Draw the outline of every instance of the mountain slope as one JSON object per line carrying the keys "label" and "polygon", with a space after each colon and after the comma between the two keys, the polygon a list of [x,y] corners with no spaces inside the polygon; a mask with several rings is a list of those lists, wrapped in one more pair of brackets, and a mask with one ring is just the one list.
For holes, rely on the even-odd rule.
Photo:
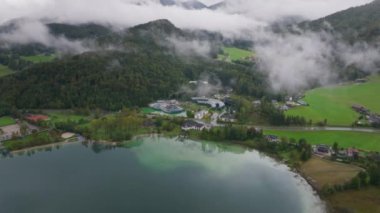
{"label": "mountain slope", "polygon": [[334,31],[340,33],[346,39],[350,41],[363,40],[369,41],[373,42],[380,41],[380,0],[375,0],[375,1],[366,5],[351,8],[314,21],[302,24],[304,27],[309,26],[312,30],[329,29],[331,24]]}
{"label": "mountain slope", "polygon": [[220,2],[209,6],[208,9],[213,10],[217,10],[226,6],[226,2],[224,1],[222,1]]}
{"label": "mountain slope", "polygon": [[160,3],[164,6],[177,6],[175,5],[182,7],[186,9],[192,10],[196,10],[203,9],[207,8],[207,6],[201,2],[196,0],[181,1],[171,0],[160,0]]}
{"label": "mountain slope", "polygon": [[[144,106],[155,99],[169,98],[174,95],[178,95],[179,89],[191,80],[198,80],[202,73],[207,73],[214,82],[220,82],[222,86],[232,87],[237,93],[260,97],[264,94],[265,82],[265,76],[250,65],[242,65],[219,62],[194,55],[183,56],[177,55],[172,46],[168,45],[166,39],[172,36],[184,40],[194,38],[195,34],[177,28],[166,20],[160,20],[134,27],[122,32],[105,33],[107,38],[115,34],[118,46],[115,50],[100,49],[73,56],[69,55],[51,62],[33,65],[25,70],[0,79],[0,105],[8,105],[20,108],[56,108],[56,109],[77,107],[82,108],[101,108],[109,110],[118,110],[125,106]],[[62,29],[69,29],[62,31],[60,35],[71,35],[71,39],[79,36],[71,30],[78,27],[66,25]],[[83,31],[79,26],[80,37],[87,33],[90,37],[92,31],[88,31],[85,26]],[[94,36],[95,41],[102,37]],[[207,39],[207,34],[202,34]]]}
{"label": "mountain slope", "polygon": [[201,2],[196,0],[192,0],[188,1],[181,3],[182,6],[187,9],[194,9],[196,10],[203,9],[207,8],[207,6]]}

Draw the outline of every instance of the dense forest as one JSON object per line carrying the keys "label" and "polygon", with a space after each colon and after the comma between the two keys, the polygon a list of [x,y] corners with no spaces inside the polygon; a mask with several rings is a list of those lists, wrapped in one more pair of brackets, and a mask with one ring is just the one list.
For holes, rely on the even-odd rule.
{"label": "dense forest", "polygon": [[112,44],[117,45],[121,48],[110,49],[99,49],[77,55],[68,55],[48,63],[29,64],[21,69],[18,73],[0,79],[0,99],[3,105],[12,105],[18,108],[48,108],[57,109],[78,107],[83,108],[100,108],[108,110],[117,110],[127,106],[143,106],[156,99],[169,98],[178,94],[179,89],[190,81],[199,79],[202,73],[206,73],[221,82],[223,86],[231,88],[239,94],[260,97],[265,95],[267,87],[265,77],[262,73],[257,71],[253,63],[241,64],[236,64],[217,61],[212,59],[211,55],[213,50],[210,50],[210,57],[193,55],[184,57],[175,53],[174,46],[167,44],[166,38],[174,36],[185,41],[199,36],[206,40],[215,35],[203,33],[191,33],[180,30],[166,20],[158,20],[158,21],[140,25],[123,32],[111,32],[104,27],[92,25],[85,25],[81,27],[59,24],[49,24],[53,34],[66,36],[71,39],[84,38],[88,35],[102,46]]}
{"label": "dense forest", "polygon": [[[0,111],[6,112],[10,111],[9,106],[20,108],[50,108],[54,109],[71,108],[100,108],[108,110],[117,110],[123,107],[143,106],[156,99],[171,98],[181,98],[180,89],[190,81],[198,80],[202,74],[206,73],[225,87],[232,88],[235,94],[242,96],[250,96],[256,99],[275,96],[267,90],[268,86],[267,76],[256,68],[255,62],[230,63],[214,60],[223,47],[229,45],[245,48],[254,44],[246,41],[233,41],[223,38],[221,34],[204,31],[191,31],[179,29],[167,20],[158,20],[126,29],[115,29],[109,26],[91,23],[79,25],[56,23],[46,24],[47,28],[53,36],[64,37],[70,41],[80,41],[89,51],[77,55],[67,53],[58,55],[56,59],[47,63],[34,63],[24,60],[22,56],[37,55],[48,55],[54,53],[54,49],[40,44],[14,45],[5,47],[0,46],[0,63],[18,72],[0,79]],[[317,30],[321,30],[326,20],[333,26],[334,30],[350,41],[359,40],[374,42],[380,33],[380,12],[380,0],[367,5],[349,9],[315,21],[302,23],[303,27],[307,27]],[[368,74],[353,65],[346,67],[337,59],[333,64],[339,78],[343,81],[361,78]],[[202,45],[204,41],[211,47],[205,55],[199,55],[186,46],[186,42],[197,42]],[[279,114],[284,123],[306,123],[301,118],[286,118]],[[0,32],[11,31],[18,25],[11,25],[0,27]]]}
{"label": "dense forest", "polygon": [[328,16],[311,22],[305,22],[301,24],[305,27],[309,27],[314,30],[322,30],[320,29],[331,30],[337,32],[341,34],[343,38],[351,42],[358,41],[362,41],[377,42],[380,35],[380,0],[377,0],[365,5],[348,9]]}

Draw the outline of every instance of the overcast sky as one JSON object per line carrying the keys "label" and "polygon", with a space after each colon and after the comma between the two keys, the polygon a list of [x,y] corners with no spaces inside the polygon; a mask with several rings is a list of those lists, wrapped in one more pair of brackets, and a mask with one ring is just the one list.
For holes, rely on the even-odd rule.
{"label": "overcast sky", "polygon": [[[45,25],[40,22],[41,19],[57,22],[82,23],[94,22],[110,24],[119,28],[128,27],[159,19],[167,19],[174,23],[177,27],[191,29],[202,29],[220,32],[229,37],[237,36],[251,39],[256,44],[252,48],[255,52],[259,62],[259,69],[268,73],[272,88],[279,91],[287,90],[294,91],[305,88],[310,80],[316,80],[323,84],[327,84],[335,78],[331,65],[331,58],[339,56],[347,67],[354,63],[363,70],[370,72],[377,69],[375,63],[380,57],[380,49],[361,44],[353,46],[337,40],[335,35],[331,35],[324,32],[306,32],[299,34],[277,34],[263,27],[286,16],[296,16],[308,19],[316,19],[350,7],[362,5],[371,2],[371,0],[226,0],[226,7],[217,11],[205,9],[201,10],[188,10],[178,7],[165,7],[159,4],[159,0],[0,0],[0,24],[16,18],[29,18],[28,21],[21,22],[19,29],[11,34],[0,35],[0,40],[16,43],[38,42],[55,48],[61,51],[68,51],[83,52],[88,50],[78,41],[70,41],[61,37],[57,38],[51,35]],[[173,39],[171,40],[180,54],[186,54],[190,50],[195,53],[207,51],[208,44],[194,41],[184,41]],[[217,0],[202,0],[207,4],[215,3]]]}
{"label": "overcast sky", "polygon": [[[350,7],[365,4],[372,0],[227,0],[227,7],[219,11],[202,10],[198,11],[194,10],[189,11],[178,7],[164,7],[158,4],[158,0],[0,0],[0,24],[16,18],[46,18],[53,19],[57,21],[74,22],[78,23],[85,22],[105,22],[125,26],[129,26],[139,24],[153,20],[163,18],[168,19],[178,26],[184,28],[193,28],[215,30],[219,31],[224,30],[228,30],[233,31],[263,24],[273,21],[283,16],[300,16],[310,19],[315,19]],[[217,2],[219,0],[203,0],[203,3],[210,4]]]}

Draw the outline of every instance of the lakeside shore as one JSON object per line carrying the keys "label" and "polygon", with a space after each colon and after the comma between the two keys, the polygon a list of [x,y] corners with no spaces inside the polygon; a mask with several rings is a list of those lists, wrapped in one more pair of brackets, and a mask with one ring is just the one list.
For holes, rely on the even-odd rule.
{"label": "lakeside shore", "polygon": [[[280,155],[266,152],[262,150],[259,150],[246,144],[240,142],[226,141],[222,142],[214,141],[214,143],[225,143],[238,145],[248,149],[255,150],[262,153],[284,165],[288,166],[290,170],[300,177],[305,180],[305,181],[312,189],[324,203],[326,206],[326,212],[333,212],[332,210],[334,205],[331,203],[329,203],[329,199],[323,195],[321,189],[318,185],[318,183],[307,174],[302,171],[302,169],[295,167],[289,162],[283,159]],[[150,134],[143,134],[134,136],[131,140],[118,143],[118,142],[107,141],[105,140],[94,141],[90,140],[89,143],[98,143],[116,146],[119,145],[147,137],[153,137],[158,138],[162,137],[173,138],[168,136],[164,133],[159,134],[155,133]],[[25,152],[36,150],[39,150],[47,148],[54,148],[55,146],[66,145],[74,143],[82,142],[87,141],[82,136],[82,141],[78,140],[74,142],[64,141],[59,142],[46,145],[39,146],[27,148],[25,149],[17,150],[10,152],[13,154],[19,154]],[[198,138],[189,136],[191,137],[185,138],[186,139],[192,140],[200,142],[201,140]],[[342,192],[343,194],[346,192]]]}

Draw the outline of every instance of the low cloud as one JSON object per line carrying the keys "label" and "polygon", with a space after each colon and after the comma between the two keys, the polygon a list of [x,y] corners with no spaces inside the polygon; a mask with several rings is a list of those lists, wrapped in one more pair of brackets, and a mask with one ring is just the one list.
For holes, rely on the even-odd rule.
{"label": "low cloud", "polygon": [[211,45],[210,43],[206,41],[194,40],[189,40],[182,38],[172,37],[168,39],[168,41],[173,47],[176,54],[187,57],[188,56],[193,56],[193,55],[205,57],[209,57],[210,55],[211,49]]}
{"label": "low cloud", "polygon": [[340,53],[340,59],[344,62],[346,66],[354,65],[358,67],[364,71],[370,73],[374,73],[380,71],[380,49],[378,46],[377,48],[368,44],[364,42],[360,42],[359,43],[355,43],[355,44],[350,46],[350,45],[340,43],[338,46],[338,49]]}
{"label": "low cloud", "polygon": [[189,82],[187,85],[183,85],[181,89],[180,88],[180,93],[184,93],[190,96],[206,97],[210,97],[215,94],[216,94],[222,90],[223,90],[223,86],[221,81],[216,77],[215,76],[211,76],[207,73],[202,73],[199,79],[198,80]]}
{"label": "low cloud", "polygon": [[362,70],[369,73],[373,73],[379,70],[380,54],[380,49],[369,45],[366,42],[356,43],[352,45],[345,42],[338,37],[327,32],[317,32],[305,31],[295,34],[291,33],[277,34],[267,30],[264,30],[259,33],[256,31],[254,38],[255,44],[254,50],[256,51],[259,69],[269,74],[269,78],[273,90],[278,91],[299,92],[297,91],[309,88],[311,84],[315,84],[324,85],[339,81],[336,70],[337,63],[340,66],[339,69],[343,69],[349,66],[353,65]]}
{"label": "low cloud", "polygon": [[[200,10],[187,10],[178,6],[168,7],[160,5],[158,0],[64,0],[2,0],[0,11],[0,24],[16,18],[48,19],[60,22],[81,23],[93,22],[108,23],[115,25],[126,27],[144,23],[154,20],[161,19],[168,19],[180,28],[197,29],[203,29],[233,34],[239,31],[253,27],[266,25],[270,22],[286,16],[301,16],[307,19],[315,19],[350,7],[365,4],[372,0],[283,0],[280,2],[277,0],[226,0],[226,6],[216,11],[206,9]],[[205,3],[214,3],[212,0]]]}
{"label": "low cloud", "polygon": [[[159,0],[18,0],[2,0],[0,11],[0,24],[16,18],[20,18],[77,24],[92,22],[111,25],[117,28],[125,28],[159,19],[167,19],[180,28],[194,30],[205,30],[219,32],[229,38],[237,38],[252,39],[255,44],[253,48],[256,52],[260,69],[264,72],[268,72],[274,90],[282,91],[283,90],[294,91],[308,87],[311,81],[321,84],[327,84],[337,79],[332,62],[336,59],[341,61],[344,66],[355,65],[368,72],[378,69],[379,49],[364,43],[351,45],[339,40],[338,36],[323,32],[301,31],[297,34],[288,33],[276,34],[266,28],[273,23],[287,17],[295,17],[299,20],[317,19],[338,11],[368,3],[373,0],[230,0],[226,0],[225,6],[215,11],[206,9],[200,10],[187,10],[178,6],[166,7],[159,4]],[[44,25],[37,21],[25,23],[12,33],[0,34],[0,39],[7,42],[20,43],[36,42],[65,51],[83,52],[88,50],[88,44],[77,41],[70,41],[62,37],[51,36]],[[194,54],[204,56],[210,51],[210,44],[206,42],[169,38],[169,42],[173,45],[176,52],[181,55]],[[213,0],[207,0],[208,5],[216,2]]]}
{"label": "low cloud", "polygon": [[10,31],[0,34],[0,43],[13,44],[20,44],[39,43],[45,45],[45,46],[54,48],[61,52],[67,53],[68,52],[80,53],[90,50],[84,46],[81,41],[70,41],[63,37],[56,37],[51,35],[47,27],[39,21],[25,20],[20,20],[15,22]]}

